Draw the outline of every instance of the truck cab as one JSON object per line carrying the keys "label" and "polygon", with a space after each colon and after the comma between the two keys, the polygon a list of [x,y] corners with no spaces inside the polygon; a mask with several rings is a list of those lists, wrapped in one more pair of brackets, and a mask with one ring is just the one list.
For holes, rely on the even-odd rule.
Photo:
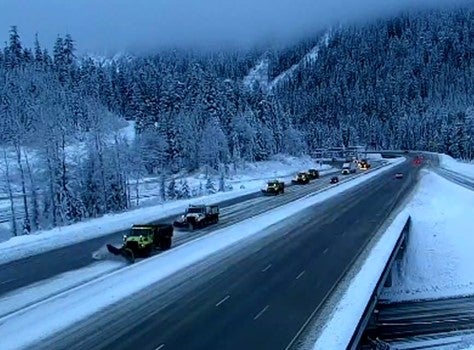
{"label": "truck cab", "polygon": [[268,181],[266,187],[261,190],[263,194],[272,194],[277,195],[281,193],[282,195],[284,192],[284,182],[276,180],[271,180],[273,181]]}
{"label": "truck cab", "polygon": [[297,184],[308,184],[310,181],[309,175],[305,172],[298,172],[295,177],[292,181],[292,183]]}
{"label": "truck cab", "polygon": [[173,226],[177,227],[194,229],[195,228],[201,228],[213,224],[217,223],[219,219],[219,207],[216,205],[189,205],[184,214],[179,217],[174,221]]}
{"label": "truck cab", "polygon": [[308,175],[311,180],[314,179],[318,179],[320,176],[319,171],[315,169],[309,169],[307,173],[308,173]]}

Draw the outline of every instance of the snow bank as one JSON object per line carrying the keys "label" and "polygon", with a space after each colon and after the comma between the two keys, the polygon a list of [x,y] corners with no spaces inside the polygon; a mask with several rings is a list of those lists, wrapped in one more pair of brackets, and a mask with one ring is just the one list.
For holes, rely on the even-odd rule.
{"label": "snow bank", "polygon": [[444,168],[461,174],[462,175],[473,178],[474,180],[474,163],[464,162],[455,159],[448,155],[444,154],[439,154],[440,166]]}
{"label": "snow bank", "polygon": [[64,273],[47,280],[39,282],[3,295],[0,298],[0,317],[4,316],[32,305],[41,301],[52,297],[75,287],[93,280],[125,266],[127,264],[122,261],[107,261],[93,264],[87,267]]}
{"label": "snow bank", "polygon": [[395,217],[386,231],[370,251],[359,271],[351,280],[341,299],[337,303],[333,309],[332,313],[323,328],[318,334],[313,336],[316,340],[308,338],[307,343],[314,344],[313,350],[328,349],[344,349],[346,348],[365,309],[397,241],[409,215],[407,211],[405,210]]}
{"label": "snow bank", "polygon": [[[0,319],[0,334],[2,334],[2,349],[15,349],[29,347],[51,335],[62,331],[80,320],[90,317],[96,312],[124,299],[137,292],[189,266],[193,265],[214,253],[220,251],[224,254],[225,250],[238,242],[249,241],[250,237],[256,238],[266,236],[271,231],[263,229],[275,224],[280,223],[306,208],[321,202],[337,194],[347,190],[387,171],[405,160],[400,158],[384,168],[361,174],[351,180],[347,180],[331,187],[327,190],[321,190],[296,201],[224,229],[217,230],[209,234],[156,256],[126,267],[109,275],[105,276],[6,317]],[[22,329],[22,337],[17,336],[18,329]],[[146,274],[139,273],[144,269],[150,272]],[[158,264],[161,269],[155,269]],[[132,279],[134,283],[128,283]]]}
{"label": "snow bank", "polygon": [[393,275],[394,279],[392,288],[384,290],[383,297],[395,301],[474,295],[474,270],[472,266],[474,246],[474,193],[469,190],[455,184],[432,172],[424,171],[415,195],[408,207],[412,215],[412,223],[409,241],[399,272]]}
{"label": "snow bank", "polygon": [[[286,181],[290,180],[292,175],[297,171],[310,168],[328,169],[327,164],[320,168],[313,159],[306,157],[297,158],[280,156],[271,161],[243,165],[243,169],[231,177],[231,181],[234,187],[234,191],[216,193],[211,195],[184,200],[171,201],[161,204],[133,210],[123,213],[106,215],[100,218],[88,220],[64,227],[60,227],[45,231],[39,231],[27,236],[12,237],[7,241],[0,243],[0,265],[14,260],[38,254],[58,248],[128,229],[132,225],[138,222],[152,222],[166,217],[178,215],[190,204],[200,202],[219,202],[260,191],[266,180],[277,177]],[[188,182],[196,181],[199,183],[199,177]],[[5,238],[10,237],[5,235],[0,236]],[[151,185],[156,187],[156,183]]]}

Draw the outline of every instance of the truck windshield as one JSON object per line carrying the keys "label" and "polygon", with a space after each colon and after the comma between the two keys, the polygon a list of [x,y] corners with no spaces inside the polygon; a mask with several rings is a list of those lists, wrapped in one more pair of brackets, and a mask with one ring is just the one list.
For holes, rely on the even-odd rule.
{"label": "truck windshield", "polygon": [[131,232],[130,232],[129,236],[138,236],[142,235],[143,236],[147,235],[151,233],[151,229],[149,228],[132,228]]}
{"label": "truck windshield", "polygon": [[190,207],[192,208],[188,208],[187,213],[203,213],[205,210],[205,208],[199,207]]}

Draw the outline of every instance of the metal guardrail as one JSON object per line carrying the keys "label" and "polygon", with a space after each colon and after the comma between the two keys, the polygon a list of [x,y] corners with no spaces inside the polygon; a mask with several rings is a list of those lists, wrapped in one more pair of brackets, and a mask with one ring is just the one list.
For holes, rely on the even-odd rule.
{"label": "metal guardrail", "polygon": [[407,243],[409,230],[411,221],[411,217],[409,215],[402,229],[401,233],[382,273],[372,294],[361,318],[346,349],[357,350],[364,332],[372,316],[380,294],[390,273],[393,264],[401,248]]}

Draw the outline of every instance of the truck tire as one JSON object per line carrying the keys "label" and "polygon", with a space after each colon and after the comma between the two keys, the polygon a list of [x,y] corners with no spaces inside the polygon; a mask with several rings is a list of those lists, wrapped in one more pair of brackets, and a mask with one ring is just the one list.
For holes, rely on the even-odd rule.
{"label": "truck tire", "polygon": [[171,237],[164,237],[161,243],[161,246],[163,250],[167,250],[171,248],[171,245],[172,241]]}
{"label": "truck tire", "polygon": [[122,254],[129,262],[130,263],[134,263],[135,261],[135,256],[134,252],[130,249],[126,248],[127,249],[124,249]]}
{"label": "truck tire", "polygon": [[150,244],[144,251],[144,256],[147,257],[151,256],[152,254],[153,248],[153,244]]}

